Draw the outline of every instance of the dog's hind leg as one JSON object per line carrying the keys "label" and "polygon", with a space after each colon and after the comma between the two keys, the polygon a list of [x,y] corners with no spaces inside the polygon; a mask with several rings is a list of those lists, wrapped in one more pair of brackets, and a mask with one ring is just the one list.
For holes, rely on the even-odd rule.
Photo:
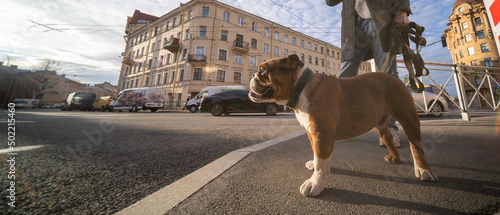
{"label": "dog's hind leg", "polygon": [[378,134],[383,140],[389,152],[389,155],[385,156],[384,159],[387,162],[398,164],[400,163],[400,156],[394,143],[392,134],[390,133],[389,129],[389,125],[390,115],[386,116],[384,116],[376,127],[376,130]]}
{"label": "dog's hind leg", "polygon": [[402,126],[408,138],[414,162],[414,168],[415,176],[421,180],[432,181],[437,181],[438,177],[434,174],[427,163],[421,143],[421,137],[420,122],[417,114],[412,112],[406,113],[400,115],[398,113],[395,117],[399,122]]}

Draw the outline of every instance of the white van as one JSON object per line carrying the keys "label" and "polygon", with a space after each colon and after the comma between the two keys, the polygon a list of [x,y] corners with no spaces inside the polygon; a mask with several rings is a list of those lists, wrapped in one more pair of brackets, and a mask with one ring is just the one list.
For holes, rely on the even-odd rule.
{"label": "white van", "polygon": [[163,89],[146,87],[144,88],[140,88],[126,89],[120,92],[116,97],[111,100],[109,108],[109,112],[127,110],[131,112],[136,112],[139,110],[151,110],[151,112],[155,112],[159,109],[161,109],[164,107],[165,99],[165,90]]}
{"label": "white van", "polygon": [[211,86],[206,88],[201,92],[194,98],[193,98],[186,103],[186,108],[189,109],[191,113],[196,113],[199,109],[199,107],[203,97],[210,96],[217,93],[223,92],[228,90],[245,89],[247,89],[245,87],[241,86]]}
{"label": "white van", "polygon": [[14,99],[13,102],[14,103],[16,108],[35,108],[39,107],[39,99]]}

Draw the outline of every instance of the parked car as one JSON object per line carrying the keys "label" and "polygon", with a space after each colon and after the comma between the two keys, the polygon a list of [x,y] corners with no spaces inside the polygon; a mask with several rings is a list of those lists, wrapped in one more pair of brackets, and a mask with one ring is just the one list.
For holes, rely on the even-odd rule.
{"label": "parked car", "polygon": [[196,113],[199,109],[200,104],[202,100],[204,97],[213,95],[217,93],[223,92],[228,90],[245,89],[245,87],[241,86],[211,86],[206,88],[195,97],[189,100],[185,105],[186,109],[190,110],[191,113]]}
{"label": "parked car", "polygon": [[109,110],[109,108],[111,100],[111,96],[104,96],[96,99],[96,100],[92,105],[92,111],[97,110],[103,111]]}
{"label": "parked car", "polygon": [[151,112],[155,112],[159,109],[161,109],[164,107],[165,99],[165,89],[146,87],[144,88],[140,88],[126,89],[120,92],[116,97],[111,99],[109,111],[112,112],[118,110],[118,111],[127,110],[131,112],[136,112],[139,110],[151,110]]}
{"label": "parked car", "polygon": [[39,106],[39,99],[14,99],[13,102],[14,103],[16,108],[38,108]]}
{"label": "parked car", "polygon": [[248,98],[249,90],[242,89],[244,90],[230,90],[209,96],[203,97],[200,107],[200,112],[209,112],[215,116],[227,115],[231,113],[253,113],[264,112],[268,115],[276,115],[276,113],[283,110],[282,106],[280,106],[275,103],[255,103]]}
{"label": "parked car", "polygon": [[61,110],[64,111],[70,111],[76,109],[83,110],[81,111],[87,110],[91,110],[92,106],[93,103],[96,97],[95,93],[74,92],[70,94],[69,94],[65,100],[63,100],[64,104],[61,106]]}
{"label": "parked car", "polygon": [[[421,113],[426,111],[424,111],[426,107],[428,108],[433,104],[437,97],[437,94],[435,94],[430,86],[426,86],[424,89],[425,93],[425,103],[424,100],[424,94],[422,93],[415,93],[411,88],[409,85],[407,86],[411,93],[413,98],[416,103],[417,112]],[[437,100],[436,104],[430,109],[428,115],[437,117],[442,116],[443,112],[448,111],[449,107],[448,103],[444,97],[440,96]],[[427,106],[424,104],[427,103]]]}

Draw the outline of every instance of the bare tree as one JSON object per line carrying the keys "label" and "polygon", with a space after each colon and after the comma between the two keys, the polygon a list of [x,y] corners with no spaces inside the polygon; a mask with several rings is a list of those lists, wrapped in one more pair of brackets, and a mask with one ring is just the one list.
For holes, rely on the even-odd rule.
{"label": "bare tree", "polygon": [[11,65],[11,64],[17,60],[16,58],[10,55],[5,55],[4,58],[4,65],[7,66]]}
{"label": "bare tree", "polygon": [[36,69],[38,70],[47,71],[55,71],[60,64],[58,61],[53,60],[49,58],[44,58],[39,60],[39,63]]}
{"label": "bare tree", "polygon": [[41,97],[40,92],[47,89],[52,88],[53,88],[55,83],[54,82],[51,78],[52,77],[58,74],[55,71],[60,64],[58,61],[50,59],[51,58],[44,58],[39,60],[39,64],[34,66],[35,71],[29,74],[32,80],[35,85],[34,94],[35,98],[40,99],[41,99]]}

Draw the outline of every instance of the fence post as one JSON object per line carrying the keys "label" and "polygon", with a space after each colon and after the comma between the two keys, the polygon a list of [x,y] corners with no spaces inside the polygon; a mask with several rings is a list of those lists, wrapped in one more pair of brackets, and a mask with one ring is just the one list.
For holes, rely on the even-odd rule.
{"label": "fence post", "polygon": [[462,72],[459,64],[458,64],[453,67],[455,84],[458,98],[458,101],[461,108],[461,111],[462,119],[466,121],[471,121],[470,114],[469,116],[468,109],[468,105],[465,103],[467,102],[466,97],[464,86],[459,74]]}

